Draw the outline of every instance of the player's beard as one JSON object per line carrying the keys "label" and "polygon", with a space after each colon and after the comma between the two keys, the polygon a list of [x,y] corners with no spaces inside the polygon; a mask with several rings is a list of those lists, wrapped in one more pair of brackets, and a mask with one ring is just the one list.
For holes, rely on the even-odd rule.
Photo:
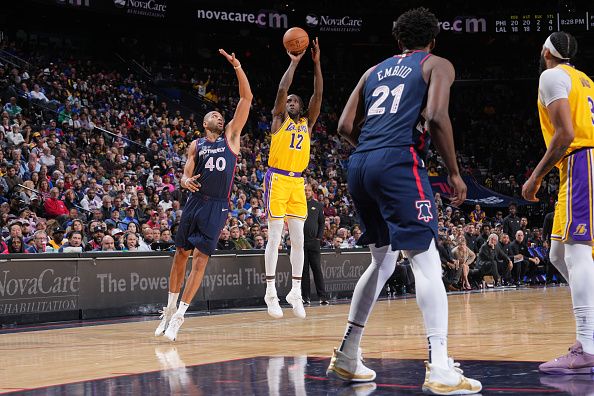
{"label": "player's beard", "polygon": [[300,115],[300,114],[299,110],[292,109],[294,110],[290,111],[292,110],[287,110],[288,113],[291,118],[299,117]]}
{"label": "player's beard", "polygon": [[218,123],[214,122],[212,122],[209,129],[213,134],[220,135],[224,129],[224,124],[223,127],[219,127]]}
{"label": "player's beard", "polygon": [[539,61],[539,75],[542,74],[543,71],[547,70],[547,67],[546,62],[544,56],[545,55],[541,55]]}

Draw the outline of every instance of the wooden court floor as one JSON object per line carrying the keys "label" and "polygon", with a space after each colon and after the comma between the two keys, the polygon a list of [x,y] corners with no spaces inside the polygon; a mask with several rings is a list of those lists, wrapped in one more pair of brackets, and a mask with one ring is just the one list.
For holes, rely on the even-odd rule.
{"label": "wooden court floor", "polygon": [[[0,393],[145,372],[162,370],[162,361],[158,360],[159,352],[171,347],[164,337],[156,338],[152,335],[159,321],[151,320],[93,326],[0,334]],[[568,287],[541,288],[449,295],[450,322],[449,341],[450,354],[457,360],[528,361],[544,361],[565,352],[575,339],[574,321]],[[176,352],[187,366],[261,356],[311,356],[327,357],[340,342],[349,308],[348,304],[307,307],[307,320],[296,319],[287,307],[284,319],[272,319],[262,310],[249,310],[231,314],[187,317],[175,343]],[[378,301],[364,335],[362,347],[366,358],[387,359],[425,359],[427,354],[422,319],[414,298]]]}

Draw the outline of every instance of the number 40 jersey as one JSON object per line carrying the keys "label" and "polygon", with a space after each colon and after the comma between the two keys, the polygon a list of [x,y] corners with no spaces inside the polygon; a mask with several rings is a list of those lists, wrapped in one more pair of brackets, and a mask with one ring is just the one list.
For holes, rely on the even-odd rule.
{"label": "number 40 jersey", "polygon": [[229,197],[233,182],[237,160],[237,155],[231,150],[223,133],[223,134],[213,142],[211,142],[204,138],[198,139],[196,145],[196,161],[193,175],[201,175],[198,181],[201,185],[199,193],[213,198],[226,199]]}
{"label": "number 40 jersey", "polygon": [[432,55],[423,51],[414,51],[408,53],[391,57],[376,65],[367,78],[364,89],[365,119],[364,127],[361,131],[356,152],[361,152],[392,147],[413,147],[422,155],[429,145],[428,134],[424,131],[421,114],[426,104],[428,85],[423,79],[422,70],[423,62]]}

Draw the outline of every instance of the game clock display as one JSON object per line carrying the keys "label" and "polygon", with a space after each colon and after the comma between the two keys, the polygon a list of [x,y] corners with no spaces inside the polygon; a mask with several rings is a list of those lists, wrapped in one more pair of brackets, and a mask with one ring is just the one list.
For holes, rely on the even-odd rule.
{"label": "game clock display", "polygon": [[557,31],[564,30],[571,32],[594,30],[594,12],[583,11],[585,12],[563,13],[552,12],[548,13],[520,13],[496,18],[494,25],[496,33],[538,33],[540,32],[549,34]]}

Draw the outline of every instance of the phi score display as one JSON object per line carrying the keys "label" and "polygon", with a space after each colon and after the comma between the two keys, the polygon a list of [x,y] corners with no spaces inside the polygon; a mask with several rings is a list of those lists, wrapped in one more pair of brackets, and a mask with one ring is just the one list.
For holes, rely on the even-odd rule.
{"label": "phi score display", "polygon": [[442,31],[457,33],[485,33],[489,32],[498,33],[540,33],[549,34],[557,31],[564,30],[572,32],[589,31],[594,31],[594,12],[584,11],[585,12],[562,13],[555,12],[543,13],[517,13],[504,16],[500,15],[478,16],[458,16],[452,19],[439,20],[439,26]]}
{"label": "phi score display", "polygon": [[574,13],[554,13],[532,14],[520,14],[510,15],[505,18],[497,18],[495,21],[495,32],[508,33],[523,33],[538,32],[551,33],[556,31],[565,30],[583,31],[594,30],[594,13],[590,12],[576,12]]}

